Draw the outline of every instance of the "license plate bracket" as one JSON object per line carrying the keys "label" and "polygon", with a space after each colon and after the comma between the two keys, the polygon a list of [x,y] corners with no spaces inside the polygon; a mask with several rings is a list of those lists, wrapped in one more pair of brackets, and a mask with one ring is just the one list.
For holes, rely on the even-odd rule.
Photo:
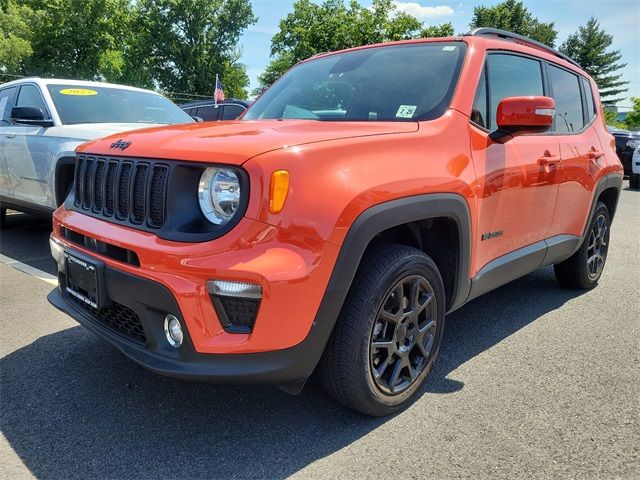
{"label": "license plate bracket", "polygon": [[67,292],[83,303],[97,310],[104,306],[102,299],[102,265],[69,253],[65,251],[64,255],[65,261],[66,287]]}

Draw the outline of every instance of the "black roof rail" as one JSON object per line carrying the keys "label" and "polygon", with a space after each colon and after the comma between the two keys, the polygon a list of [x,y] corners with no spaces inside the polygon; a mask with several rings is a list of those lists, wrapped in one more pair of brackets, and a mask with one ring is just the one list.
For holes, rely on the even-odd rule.
{"label": "black roof rail", "polygon": [[565,60],[574,65],[580,68],[582,68],[575,60],[542,43],[524,36],[503,30],[492,28],[481,27],[479,28],[475,28],[464,34],[464,36],[496,36],[500,38],[513,40],[538,49],[545,51]]}

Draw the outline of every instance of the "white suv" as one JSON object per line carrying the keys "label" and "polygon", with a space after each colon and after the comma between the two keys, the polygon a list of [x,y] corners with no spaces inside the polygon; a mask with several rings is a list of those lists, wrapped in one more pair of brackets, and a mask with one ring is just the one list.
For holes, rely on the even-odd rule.
{"label": "white suv", "polygon": [[75,164],[75,148],[86,141],[129,130],[165,124],[187,123],[195,121],[177,106],[161,95],[151,91],[108,83],[53,79],[25,78],[0,85],[0,209],[2,221],[8,208],[30,213],[40,213],[49,214],[63,202],[72,183]]}
{"label": "white suv", "polygon": [[630,188],[635,189],[640,189],[640,146],[637,146],[634,151],[632,158],[632,172],[629,178],[629,182]]}

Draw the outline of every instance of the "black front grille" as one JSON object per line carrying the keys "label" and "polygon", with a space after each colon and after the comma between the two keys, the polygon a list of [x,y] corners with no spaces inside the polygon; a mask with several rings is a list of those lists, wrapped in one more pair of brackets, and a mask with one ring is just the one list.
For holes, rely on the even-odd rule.
{"label": "black front grille", "polygon": [[131,309],[117,302],[112,302],[111,306],[98,310],[85,303],[73,296],[67,296],[83,309],[89,313],[93,318],[106,326],[116,331],[129,337],[135,341],[142,343],[146,343],[146,336],[142,324],[138,315]]}
{"label": "black front grille", "polygon": [[79,156],[76,164],[75,177],[75,197],[74,206],[82,211],[91,212],[110,218],[139,225],[145,224],[154,229],[162,228],[166,219],[166,194],[170,168],[165,164],[148,161],[97,158],[86,156]]}

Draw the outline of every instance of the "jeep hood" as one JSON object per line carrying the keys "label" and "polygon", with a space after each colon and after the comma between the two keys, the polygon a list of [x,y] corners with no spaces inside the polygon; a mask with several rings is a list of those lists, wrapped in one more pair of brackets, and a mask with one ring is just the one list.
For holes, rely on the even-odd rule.
{"label": "jeep hood", "polygon": [[[418,131],[418,122],[328,122],[308,120],[247,120],[245,121],[215,122],[177,125],[134,131],[115,135],[81,145],[77,151],[96,154],[227,163],[238,165],[259,154],[283,148],[333,140],[374,135],[395,134]],[[120,139],[131,144],[125,149],[111,148],[111,144]]]}

